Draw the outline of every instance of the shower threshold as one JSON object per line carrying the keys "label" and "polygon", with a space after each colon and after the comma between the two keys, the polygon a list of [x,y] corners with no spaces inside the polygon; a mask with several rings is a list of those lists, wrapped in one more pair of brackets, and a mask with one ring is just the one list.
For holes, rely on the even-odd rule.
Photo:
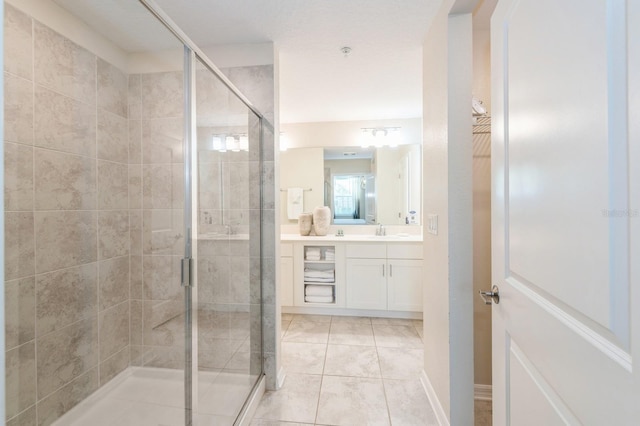
{"label": "shower threshold", "polygon": [[[184,370],[143,367],[130,367],[56,421],[53,426],[87,426],[111,426],[115,424],[122,426],[184,426]],[[254,387],[257,377],[245,373],[225,371],[198,371],[198,385],[199,407],[198,413],[194,415],[194,423],[198,425],[232,425],[245,402],[246,397]]]}

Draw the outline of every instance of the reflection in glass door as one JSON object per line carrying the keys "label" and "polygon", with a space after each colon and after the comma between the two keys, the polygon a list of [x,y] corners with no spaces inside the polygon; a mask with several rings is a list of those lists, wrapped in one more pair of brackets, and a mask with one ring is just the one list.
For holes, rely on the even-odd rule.
{"label": "reflection in glass door", "polygon": [[233,424],[262,373],[260,245],[260,162],[261,119],[250,109],[203,63],[198,60],[195,73],[197,157],[196,169],[197,183],[193,193],[197,224],[194,228],[197,251],[197,282],[194,295],[194,305],[197,309],[197,326],[194,332],[197,342],[196,366],[199,383],[198,417],[216,419],[218,424]]}

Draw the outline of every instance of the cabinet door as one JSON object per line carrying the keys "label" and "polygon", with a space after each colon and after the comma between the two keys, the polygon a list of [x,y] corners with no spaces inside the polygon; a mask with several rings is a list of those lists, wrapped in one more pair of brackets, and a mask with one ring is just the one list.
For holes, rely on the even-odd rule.
{"label": "cabinet door", "polygon": [[422,261],[416,260],[395,260],[389,260],[388,287],[388,309],[396,311],[411,311],[422,312]]}
{"label": "cabinet door", "polygon": [[280,296],[281,306],[293,306],[294,304],[293,290],[294,286],[294,277],[293,258],[289,257],[281,257],[280,261],[281,263],[280,286]]}
{"label": "cabinet door", "polygon": [[384,259],[347,259],[346,264],[346,272],[347,308],[387,310],[387,296],[386,281],[387,267]]}

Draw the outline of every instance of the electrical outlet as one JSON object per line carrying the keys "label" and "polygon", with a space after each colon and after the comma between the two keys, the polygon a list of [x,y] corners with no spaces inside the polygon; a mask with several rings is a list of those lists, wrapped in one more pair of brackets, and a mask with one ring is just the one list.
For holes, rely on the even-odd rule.
{"label": "electrical outlet", "polygon": [[427,217],[427,227],[428,233],[435,235],[439,234],[438,233],[438,215],[434,214],[429,214]]}

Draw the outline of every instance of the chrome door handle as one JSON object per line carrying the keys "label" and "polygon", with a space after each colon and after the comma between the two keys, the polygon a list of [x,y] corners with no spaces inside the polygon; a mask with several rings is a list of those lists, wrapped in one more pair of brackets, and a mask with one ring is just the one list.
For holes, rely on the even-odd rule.
{"label": "chrome door handle", "polygon": [[486,305],[491,305],[492,303],[499,304],[500,301],[499,290],[498,286],[494,285],[493,287],[492,285],[491,291],[486,291],[480,290],[479,293],[480,297],[482,298]]}

